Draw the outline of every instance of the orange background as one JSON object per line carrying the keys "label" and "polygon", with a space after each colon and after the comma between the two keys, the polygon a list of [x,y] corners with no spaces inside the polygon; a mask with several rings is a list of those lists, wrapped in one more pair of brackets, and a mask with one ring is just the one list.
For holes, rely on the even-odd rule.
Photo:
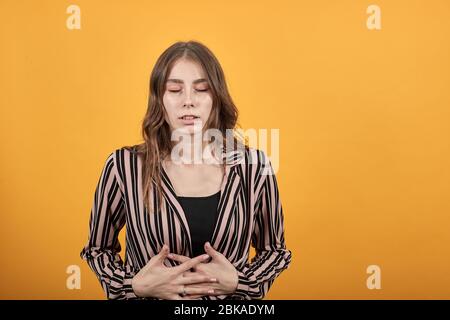
{"label": "orange background", "polygon": [[[292,264],[275,282],[266,299],[371,298],[450,298],[450,201],[450,111],[450,2],[446,0],[362,1],[235,1],[24,1],[0,0],[0,111],[0,183],[1,245],[0,299],[105,299],[100,284],[78,253],[87,240],[88,221],[96,184],[106,157],[114,148],[140,142],[140,125],[146,109],[149,75],[158,56],[175,41],[193,39],[203,42],[216,54],[224,69],[231,93],[240,111],[240,123],[243,128],[280,128],[280,168],[277,175],[285,216],[287,245],[293,252]],[[67,290],[66,267],[73,264],[81,266],[81,290]],[[372,3],[381,7],[382,30],[368,30],[366,9]],[[81,8],[81,30],[66,29],[67,8],[72,3]],[[381,267],[381,290],[368,290],[366,267],[373,264]]]}

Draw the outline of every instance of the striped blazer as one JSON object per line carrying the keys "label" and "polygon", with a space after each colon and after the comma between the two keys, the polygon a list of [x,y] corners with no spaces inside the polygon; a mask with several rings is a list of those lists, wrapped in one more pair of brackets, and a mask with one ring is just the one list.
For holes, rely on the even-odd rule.
{"label": "striped blazer", "polygon": [[[89,233],[88,240],[80,253],[81,258],[85,260],[98,279],[108,299],[157,299],[136,297],[131,285],[132,278],[150,259],[159,252],[164,244],[168,244],[171,252],[192,257],[191,236],[187,220],[167,173],[162,169],[160,174],[163,194],[163,208],[151,214],[144,208],[141,169],[141,157],[124,147],[113,151],[106,159],[95,192],[89,223]],[[226,165],[218,208],[218,217],[210,243],[215,249],[223,254],[236,268],[238,275],[238,289],[231,295],[203,296],[202,300],[243,299],[262,299],[281,272],[288,267],[291,261],[291,251],[286,248],[284,233],[283,211],[279,196],[277,181],[270,162],[263,151],[247,147],[241,160]],[[126,225],[126,247],[124,260],[120,257],[121,245],[118,240],[118,233]],[[178,262],[166,258],[165,265],[174,267]],[[250,244],[255,248],[256,255],[249,260]],[[157,194],[154,187],[151,193],[152,203],[156,203]]]}

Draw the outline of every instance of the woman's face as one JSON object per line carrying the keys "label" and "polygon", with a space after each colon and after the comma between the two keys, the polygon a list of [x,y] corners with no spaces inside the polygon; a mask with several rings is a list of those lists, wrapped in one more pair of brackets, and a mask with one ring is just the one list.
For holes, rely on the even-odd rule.
{"label": "woman's face", "polygon": [[208,119],[211,112],[213,101],[211,92],[202,67],[197,63],[184,59],[180,59],[174,63],[167,80],[163,99],[163,103],[167,113],[168,118],[166,120],[171,128],[171,130],[179,130],[185,133],[192,134],[202,130]]}

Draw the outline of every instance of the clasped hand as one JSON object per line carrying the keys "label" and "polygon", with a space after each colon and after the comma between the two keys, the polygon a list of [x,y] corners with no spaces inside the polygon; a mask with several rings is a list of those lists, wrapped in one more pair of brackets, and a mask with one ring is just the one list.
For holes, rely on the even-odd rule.
{"label": "clasped hand", "polygon": [[[197,299],[203,296],[210,295],[216,295],[231,294],[236,290],[238,283],[238,275],[235,268],[226,257],[216,250],[207,242],[204,247],[206,254],[191,258],[173,253],[170,253],[167,245],[164,245],[160,252],[156,256],[152,257],[149,261],[136,275],[132,280],[132,286],[136,295],[142,297],[154,297],[162,299],[181,300],[186,300]],[[181,264],[174,267],[166,267],[163,261],[167,258],[178,262]]]}

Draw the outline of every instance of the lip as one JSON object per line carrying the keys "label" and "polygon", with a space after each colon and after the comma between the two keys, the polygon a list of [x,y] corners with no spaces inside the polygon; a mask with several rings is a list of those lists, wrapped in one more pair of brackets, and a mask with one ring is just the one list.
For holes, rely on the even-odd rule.
{"label": "lip", "polygon": [[[200,117],[194,115],[188,114],[190,115],[184,115],[178,118],[184,125],[193,125],[200,120]],[[183,119],[184,116],[188,116],[195,117],[192,119]]]}

